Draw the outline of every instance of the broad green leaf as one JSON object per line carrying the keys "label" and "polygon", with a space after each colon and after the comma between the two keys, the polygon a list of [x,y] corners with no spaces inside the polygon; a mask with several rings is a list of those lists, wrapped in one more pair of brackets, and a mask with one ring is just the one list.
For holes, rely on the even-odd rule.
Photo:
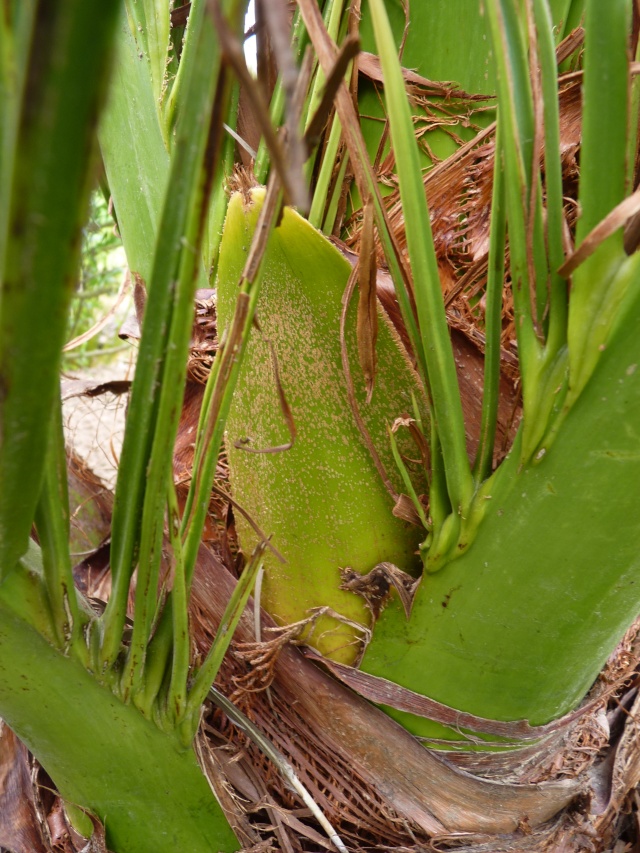
{"label": "broad green leaf", "polygon": [[20,587],[8,592],[4,585],[0,590],[0,714],[38,758],[66,800],[96,815],[105,826],[107,847],[117,853],[155,853],[237,851],[238,844],[197,763],[193,750],[182,750],[175,739],[163,733],[131,706],[125,706],[76,661],[57,650],[13,610],[12,601],[24,602],[24,591]]}
{"label": "broad green leaf", "polygon": [[150,280],[153,255],[161,212],[169,174],[169,156],[164,142],[148,64],[135,39],[124,11],[119,20],[113,74],[106,107],[101,117],[99,128],[99,141],[108,184],[131,272],[139,275],[146,285]]}
{"label": "broad green leaf", "polygon": [[[252,332],[226,429],[233,496],[287,560],[284,564],[267,550],[261,602],[283,624],[303,619],[312,607],[330,606],[345,618],[367,625],[371,617],[362,600],[352,593],[340,590],[340,568],[351,568],[362,574],[386,559],[409,571],[415,570],[415,550],[424,532],[392,516],[393,504],[367,451],[350,410],[341,361],[340,332],[341,301],[351,270],[349,263],[328,241],[292,210],[286,208],[268,246],[262,289],[257,308],[259,329]],[[358,379],[354,300],[349,312],[348,349],[358,405],[395,490],[402,492],[402,480],[394,465],[386,431],[396,417],[412,412],[411,391],[419,395],[416,379],[385,322],[380,323],[378,342],[378,371],[371,405],[367,408],[362,378]],[[261,204],[261,192],[255,189],[246,203],[240,194],[231,199],[223,238],[218,275],[218,316],[222,332],[229,323],[239,280]],[[354,659],[353,629],[327,617],[317,624],[313,644],[343,659]],[[297,432],[292,448],[276,452],[263,452],[288,443],[290,439],[279,402],[270,346],[274,348],[280,380]],[[248,553],[261,539],[239,512],[235,515],[243,550]],[[411,456],[411,448],[403,446],[403,454]],[[424,480],[417,490],[424,493]]]}

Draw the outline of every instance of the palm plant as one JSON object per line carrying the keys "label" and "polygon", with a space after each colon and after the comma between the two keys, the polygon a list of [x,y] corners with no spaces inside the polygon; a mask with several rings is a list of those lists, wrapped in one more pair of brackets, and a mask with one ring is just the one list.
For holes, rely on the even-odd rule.
{"label": "palm plant", "polygon": [[[299,1],[291,21],[284,3],[259,4],[258,86],[248,74],[240,45],[245,4],[232,0],[171,10],[165,2],[33,3],[8,5],[2,20],[1,306],[0,713],[45,766],[81,829],[104,824],[110,850],[231,850],[257,839],[221,783],[221,762],[198,724],[208,695],[255,745],[242,744],[259,778],[261,749],[301,791],[286,754],[316,798],[300,793],[329,837],[290,817],[296,841],[289,840],[272,798],[290,796],[276,783],[265,795],[282,849],[303,849],[302,842],[404,849],[430,842],[481,850],[562,848],[578,819],[605,839],[627,792],[636,784],[633,738],[627,732],[608,761],[575,763],[598,719],[610,693],[627,682],[636,660],[628,637],[625,660],[584,697],[640,610],[637,570],[640,530],[634,511],[638,454],[638,255],[634,255],[637,94],[629,58],[638,36],[629,1],[489,0],[484,11],[460,2],[402,5]],[[132,277],[146,304],[114,504],[110,545],[111,593],[101,613],[75,589],[69,545],[69,505],[57,383],[79,235],[91,184],[95,125],[113,51],[113,70],[98,129],[99,149]],[[232,501],[245,566],[237,582],[202,543],[213,488]],[[205,359],[206,384],[194,391],[187,378],[195,290],[217,286],[218,353]],[[184,490],[173,477],[176,436],[193,472]],[[615,782],[600,809],[575,803],[587,789],[596,801],[612,772]],[[196,444],[179,419],[182,405],[197,412]],[[214,679],[243,706],[263,734],[212,686]],[[330,676],[288,644],[303,641]],[[216,481],[224,448],[230,484]],[[363,795],[341,804],[356,779]],[[223,557],[230,532],[218,537]]]}

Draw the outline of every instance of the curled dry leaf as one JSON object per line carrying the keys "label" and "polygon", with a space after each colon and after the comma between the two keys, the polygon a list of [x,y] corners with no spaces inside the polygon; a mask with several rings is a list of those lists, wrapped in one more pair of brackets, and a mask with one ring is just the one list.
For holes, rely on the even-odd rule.
{"label": "curled dry leaf", "polygon": [[49,847],[45,844],[36,809],[28,752],[26,748],[4,722],[0,719],[0,848],[16,853],[48,853]]}

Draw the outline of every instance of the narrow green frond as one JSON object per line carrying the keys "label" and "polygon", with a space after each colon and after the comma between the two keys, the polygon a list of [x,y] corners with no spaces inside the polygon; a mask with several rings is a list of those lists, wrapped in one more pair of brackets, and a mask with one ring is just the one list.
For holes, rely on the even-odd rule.
{"label": "narrow green frond", "polygon": [[498,121],[495,148],[494,178],[492,194],[488,276],[486,288],[485,333],[486,338],[480,439],[474,467],[474,475],[479,483],[492,472],[495,440],[497,426],[501,368],[501,348],[503,289],[505,271],[506,225],[505,194],[505,180],[501,154],[502,148],[500,136],[502,131],[502,124]]}
{"label": "narrow green frond", "polygon": [[[625,196],[627,170],[626,162],[629,94],[629,75],[627,45],[631,7],[629,0],[614,0],[607,4],[606,14],[602,14],[602,6],[595,0],[587,0],[583,100],[583,123],[580,162],[580,215],[576,228],[576,245],[580,246],[590,232]],[[573,274],[569,323],[570,394],[572,399],[580,393],[599,359],[609,333],[611,314],[622,295],[614,283],[624,281],[617,274],[624,260],[623,233],[620,229],[601,245]]]}
{"label": "narrow green frond", "polygon": [[59,399],[54,404],[48,438],[43,485],[35,516],[36,529],[41,549],[46,586],[56,630],[58,647],[66,652],[70,649],[79,655],[86,664],[87,650],[83,635],[69,551],[69,500],[61,405]]}
{"label": "narrow green frond", "polygon": [[[3,228],[0,246],[4,246],[0,303],[0,553],[0,577],[7,574],[27,548],[35,507],[40,493],[53,400],[58,391],[58,372],[66,328],[67,308],[73,290],[81,229],[88,201],[98,107],[105,91],[111,40],[118,4],[112,0],[67,0],[50,7],[45,4],[36,13],[24,79],[18,71],[13,78],[14,94],[2,104],[3,116],[3,165],[12,173],[3,172],[0,224]],[[14,48],[25,48],[23,27],[32,7],[27,3],[23,14],[18,15],[16,35],[3,28],[4,50],[15,37]],[[14,125],[19,110],[19,127]]]}
{"label": "narrow green frond", "polygon": [[429,389],[447,473],[447,487],[454,512],[458,512],[469,503],[473,489],[469,463],[466,452],[464,423],[454,360],[449,336],[432,236],[430,219],[421,175],[420,160],[397,51],[382,0],[372,0],[371,8],[375,33],[385,81],[385,89],[401,197],[403,202],[408,250],[412,272],[419,329],[426,360]]}
{"label": "narrow green frond", "polygon": [[[201,268],[200,257],[210,187],[217,170],[222,138],[222,119],[227,109],[216,113],[218,125],[210,123],[216,97],[228,103],[229,87],[220,76],[221,52],[210,13],[205,15],[198,36],[194,65],[184,95],[150,281],[137,366],[131,397],[129,425],[125,433],[114,508],[112,542],[113,591],[104,615],[103,663],[111,663],[117,653],[124,624],[129,583],[138,556],[138,574],[133,635],[123,684],[126,691],[142,688],[145,654],[157,597],[157,581],[162,551],[167,475],[172,465],[172,453],[182,399],[193,313],[193,295]],[[238,29],[239,4],[230,0],[221,12],[234,18],[233,30]]]}

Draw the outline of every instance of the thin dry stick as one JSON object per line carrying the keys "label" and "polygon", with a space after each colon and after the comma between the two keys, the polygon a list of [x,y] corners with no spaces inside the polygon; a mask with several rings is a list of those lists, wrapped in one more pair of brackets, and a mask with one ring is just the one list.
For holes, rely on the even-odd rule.
{"label": "thin dry stick", "polygon": [[633,216],[640,211],[640,188],[614,208],[584,239],[578,249],[568,257],[558,271],[562,277],[567,278],[583,262],[594,253],[601,243],[621,227]]}
{"label": "thin dry stick", "polygon": [[251,102],[257,122],[263,134],[275,168],[278,173],[288,199],[292,201],[296,198],[296,182],[286,161],[283,148],[270,120],[269,110],[260,88],[256,83],[247,67],[243,50],[233,33],[228,23],[220,11],[218,4],[214,4],[215,16],[215,22],[226,59],[233,69]]}
{"label": "thin dry stick", "polygon": [[321,826],[336,849],[342,853],[349,853],[340,837],[298,777],[294,769],[284,756],[241,711],[221,694],[216,688],[212,687],[209,693],[209,698],[220,708],[234,724],[243,730],[260,749],[274,764],[297,793]]}
{"label": "thin dry stick", "polygon": [[349,64],[358,54],[360,50],[360,39],[354,35],[349,35],[342,44],[331,71],[326,80],[321,101],[307,127],[305,134],[305,141],[311,146],[316,144],[325,125],[333,106],[335,96],[340,85],[344,78]]}
{"label": "thin dry stick", "polygon": [[287,6],[285,0],[262,0],[261,6],[278,68],[280,73],[286,108],[287,153],[289,188],[291,192],[291,202],[305,214],[309,211],[310,203],[309,193],[304,176],[304,164],[306,160],[306,147],[300,135],[298,125],[298,112],[295,107],[298,74],[289,39],[289,23]]}
{"label": "thin dry stick", "polygon": [[130,284],[130,274],[128,269],[126,269],[121,282],[115,301],[108,311],[90,329],[66,343],[63,348],[62,352],[68,352],[89,341],[102,330],[113,316],[129,292]]}

